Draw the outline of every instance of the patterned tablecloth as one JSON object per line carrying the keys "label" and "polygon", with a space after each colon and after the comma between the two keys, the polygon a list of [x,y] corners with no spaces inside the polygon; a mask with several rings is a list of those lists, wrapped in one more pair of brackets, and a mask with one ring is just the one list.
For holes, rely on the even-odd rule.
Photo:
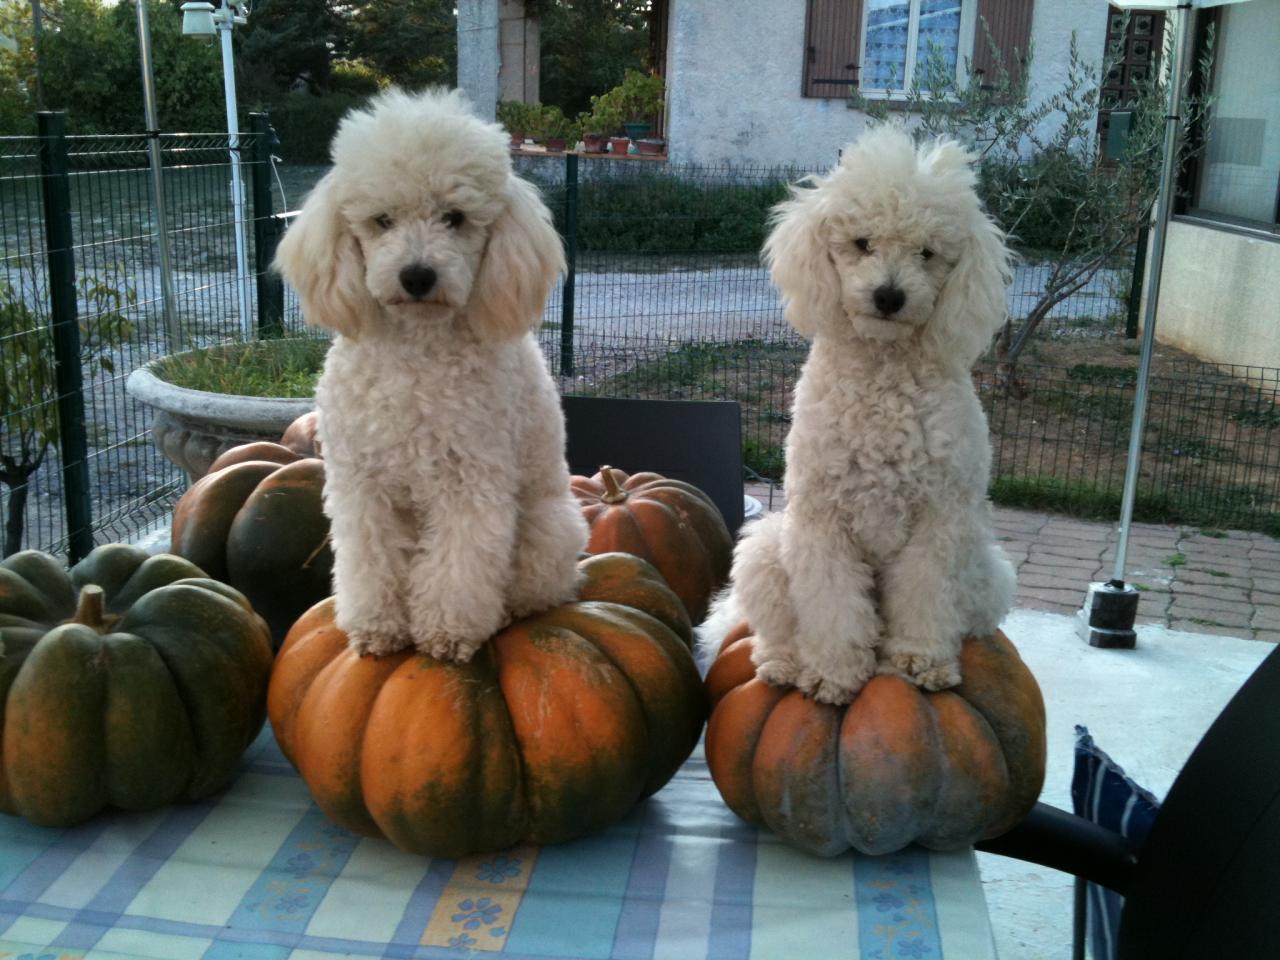
{"label": "patterned tablecloth", "polygon": [[799,852],[739,821],[720,801],[699,750],[672,782],[620,824],[597,836],[559,847],[525,847],[451,862],[403,854],[385,842],[354,836],[325,819],[267,732],[255,743],[234,786],[210,801],[142,814],[110,814],[65,831],[35,827],[20,819],[0,816],[0,958],[208,960],[329,960],[336,956],[457,959],[496,951],[507,957],[816,960],[835,958],[983,960],[994,956],[989,920],[972,851],[938,854],[916,849],[881,858],[847,856],[826,860]]}

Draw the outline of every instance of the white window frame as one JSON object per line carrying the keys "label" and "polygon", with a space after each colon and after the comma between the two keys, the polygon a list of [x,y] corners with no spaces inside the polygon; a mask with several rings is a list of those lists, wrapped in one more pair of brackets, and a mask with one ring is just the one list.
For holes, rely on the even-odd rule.
{"label": "white window frame", "polygon": [[[866,48],[868,36],[868,24],[871,2],[863,2],[858,61],[860,65],[858,87],[862,96],[869,100],[905,101],[914,75],[921,4],[923,0],[909,0],[907,46],[902,91],[887,91],[882,87],[865,87],[862,79],[866,72]],[[976,14],[977,0],[960,0],[961,10],[958,40],[956,72],[955,79],[958,87],[966,82],[965,64],[973,58],[977,18]]]}

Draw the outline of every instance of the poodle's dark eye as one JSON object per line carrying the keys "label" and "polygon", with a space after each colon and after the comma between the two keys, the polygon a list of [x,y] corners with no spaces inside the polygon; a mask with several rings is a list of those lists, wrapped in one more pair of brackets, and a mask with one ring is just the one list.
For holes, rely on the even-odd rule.
{"label": "poodle's dark eye", "polygon": [[443,221],[451,228],[456,228],[462,225],[465,220],[465,215],[462,211],[454,210],[445,214]]}
{"label": "poodle's dark eye", "polygon": [[380,214],[373,218],[374,223],[382,230],[389,230],[394,224],[393,218],[386,214]]}
{"label": "poodle's dark eye", "polygon": [[859,238],[854,241],[855,248],[865,253],[871,252],[870,241],[866,238]]}
{"label": "poodle's dark eye", "polygon": [[923,260],[927,261],[933,258],[935,254],[933,250],[929,248],[922,248],[921,252],[921,256]]}

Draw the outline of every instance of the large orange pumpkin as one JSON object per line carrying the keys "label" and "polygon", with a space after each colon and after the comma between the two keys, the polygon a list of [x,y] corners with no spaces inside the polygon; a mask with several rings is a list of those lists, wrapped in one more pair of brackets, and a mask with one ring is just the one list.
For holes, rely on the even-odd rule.
{"label": "large orange pumpkin", "polygon": [[206,474],[185,493],[174,510],[170,550],[204,570],[211,577],[229,584],[244,594],[271,629],[274,642],[278,645],[294,621],[308,608],[330,594],[333,556],[329,541],[329,523],[322,510],[324,466],[320,459],[302,456],[282,444],[259,442],[232,448],[217,459]]}
{"label": "large orange pumpkin", "polygon": [[927,693],[896,676],[875,676],[846,708],[817,702],[793,688],[770,687],[755,677],[749,628],[743,623],[727,637],[706,678],[713,705],[705,744],[710,771],[727,805],[744,820],[769,828],[791,843],[827,857],[852,848],[871,855],[892,852],[915,842],[934,849],[960,848],[1007,831],[1031,810],[1043,785],[1045,757],[1045,713],[1040,688],[1012,645],[1000,631],[990,638],[965,640],[961,657],[962,685],[947,691]]}
{"label": "large orange pumpkin", "polygon": [[409,651],[379,658],[355,656],[335,622],[332,598],[314,607],[289,632],[272,676],[267,709],[278,741],[326,814],[352,832],[385,837],[405,851],[445,857],[500,850],[522,842],[545,844],[573,839],[619,820],[641,799],[663,786],[692,751],[706,717],[706,696],[689,648],[691,632],[683,610],[652,567],[631,556],[610,555],[582,560],[584,598],[514,623],[496,635],[466,664],[451,664]]}
{"label": "large orange pumpkin", "polygon": [[732,561],[733,541],[722,516],[710,498],[695,486],[648,472],[629,475],[606,465],[593,477],[573,476],[571,486],[591,527],[587,552],[595,554],[618,551],[632,553],[652,563],[683,602],[694,624],[703,621],[712,595],[727,581]]}

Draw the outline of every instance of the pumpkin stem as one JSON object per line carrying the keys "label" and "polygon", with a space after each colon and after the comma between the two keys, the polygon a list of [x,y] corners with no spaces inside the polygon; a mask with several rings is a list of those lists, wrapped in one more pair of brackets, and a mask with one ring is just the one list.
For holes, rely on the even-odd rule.
{"label": "pumpkin stem", "polygon": [[105,608],[105,597],[103,589],[97,585],[90,584],[82,587],[79,595],[77,609],[72,621],[95,629],[100,630],[106,625]]}
{"label": "pumpkin stem", "polygon": [[599,473],[606,490],[605,495],[601,498],[605,503],[614,504],[624,502],[627,498],[627,493],[620,488],[611,466],[605,465],[600,467]]}

